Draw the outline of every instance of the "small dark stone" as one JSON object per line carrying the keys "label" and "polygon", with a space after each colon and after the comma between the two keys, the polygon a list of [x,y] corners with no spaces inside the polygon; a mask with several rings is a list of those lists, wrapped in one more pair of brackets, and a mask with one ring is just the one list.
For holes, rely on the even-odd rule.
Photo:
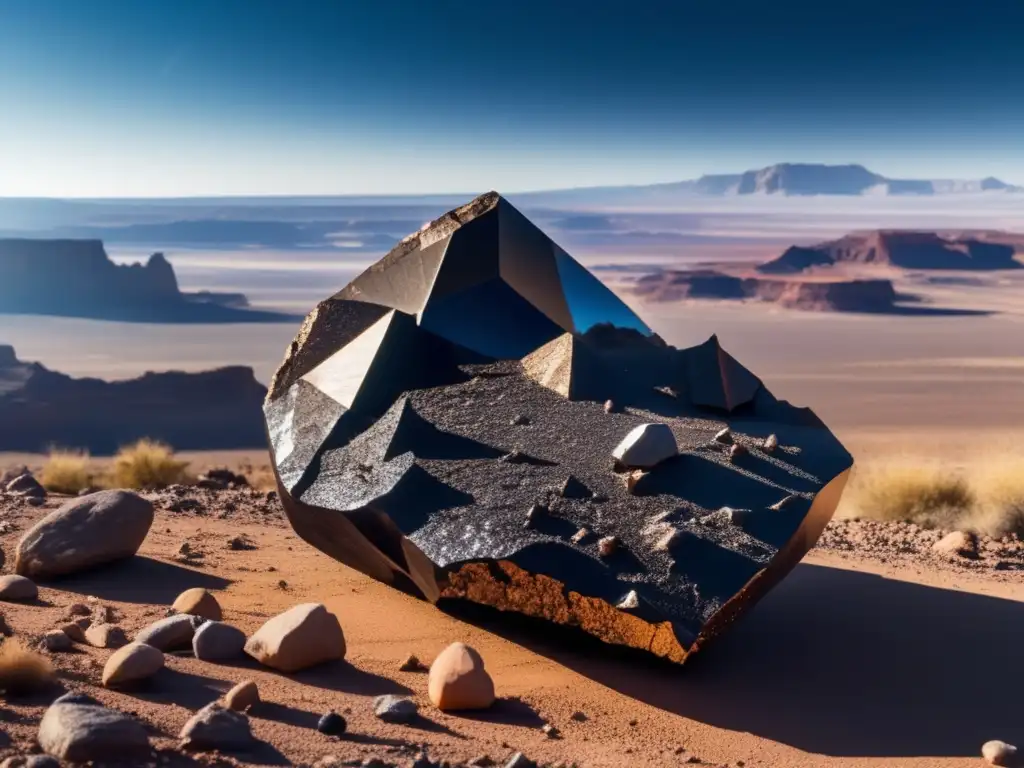
{"label": "small dark stone", "polygon": [[470,760],[468,764],[474,768],[489,768],[498,764],[488,755],[481,755]]}
{"label": "small dark stone", "polygon": [[390,695],[377,696],[374,702],[374,714],[384,722],[406,724],[413,721],[417,716],[418,707],[412,699]]}
{"label": "small dark stone", "polygon": [[345,733],[347,727],[347,723],[344,717],[332,711],[323,715],[318,721],[317,726],[317,730],[324,734],[334,736],[339,736]]}
{"label": "small dark stone", "polygon": [[530,420],[527,416],[520,414],[513,418],[510,422],[512,426],[522,426],[530,424]]}
{"label": "small dark stone", "polygon": [[578,722],[584,722],[589,719],[586,714],[581,711],[577,711],[572,714],[571,719]]}

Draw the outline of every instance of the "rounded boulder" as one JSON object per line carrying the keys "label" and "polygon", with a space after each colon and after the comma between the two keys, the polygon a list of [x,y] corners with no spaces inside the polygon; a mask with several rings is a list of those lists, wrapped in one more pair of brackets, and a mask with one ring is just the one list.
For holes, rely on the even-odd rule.
{"label": "rounded boulder", "polygon": [[70,501],[41,519],[22,538],[17,545],[15,568],[17,574],[36,579],[67,575],[102,564],[134,556],[143,542],[153,522],[153,505],[136,493],[120,490],[99,492]]}
{"label": "rounded boulder", "polygon": [[429,699],[440,710],[459,710],[482,709],[490,707],[495,699],[495,691],[493,681],[485,669],[484,661],[476,650],[462,643],[454,643],[439,654],[431,666],[429,675],[428,688]]}

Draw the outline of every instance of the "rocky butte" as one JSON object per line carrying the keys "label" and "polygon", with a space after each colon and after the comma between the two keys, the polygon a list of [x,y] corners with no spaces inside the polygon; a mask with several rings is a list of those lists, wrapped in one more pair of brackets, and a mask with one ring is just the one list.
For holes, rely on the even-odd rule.
{"label": "rocky butte", "polygon": [[97,379],[75,378],[49,370],[40,364],[19,361],[12,346],[0,346],[0,451],[44,452],[53,446],[85,449],[98,454],[111,454],[123,445],[145,437],[163,441],[179,449],[222,449],[255,447],[265,441],[259,412],[266,390],[256,379],[250,367],[230,367],[195,373],[174,372],[148,373],[136,379],[109,382]]}
{"label": "rocky butte", "polygon": [[682,662],[764,595],[814,544],[835,510],[853,462],[850,455],[811,411],[779,400],[713,338],[684,350],[668,346],[619,298],[494,191],[446,214],[407,239],[308,315],[275,375],[263,407],[281,499],[290,523],[302,539],[352,568],[441,607],[469,602],[577,628],[604,640]]}
{"label": "rocky butte", "polygon": [[244,309],[245,299],[237,294],[187,293],[180,291],[173,268],[161,253],[153,254],[145,264],[118,265],[111,261],[100,240],[60,240],[0,239],[0,314],[37,314],[141,322],[277,322],[290,319],[284,314]]}

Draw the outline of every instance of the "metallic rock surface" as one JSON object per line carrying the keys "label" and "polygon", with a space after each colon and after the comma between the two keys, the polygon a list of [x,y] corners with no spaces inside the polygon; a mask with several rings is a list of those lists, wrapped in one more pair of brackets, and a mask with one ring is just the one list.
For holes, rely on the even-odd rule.
{"label": "metallic rock surface", "polygon": [[[447,214],[409,237],[307,316],[272,383],[263,409],[281,498],[291,525],[305,541],[352,568],[430,602],[466,600],[574,626],[611,643],[632,646],[681,663],[777,583],[815,543],[839,502],[853,459],[812,412],[773,398],[758,378],[722,349],[716,337],[687,350],[668,346],[619,298],[493,191]],[[640,473],[620,474],[612,453],[632,430],[649,423],[666,424],[679,452]],[[732,433],[730,445],[714,440],[725,427]]]}

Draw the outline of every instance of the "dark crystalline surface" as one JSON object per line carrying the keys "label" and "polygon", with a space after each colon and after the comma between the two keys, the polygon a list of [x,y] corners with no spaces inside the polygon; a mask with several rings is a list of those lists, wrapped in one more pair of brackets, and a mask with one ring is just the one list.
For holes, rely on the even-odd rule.
{"label": "dark crystalline surface", "polygon": [[[722,350],[716,338],[684,351],[666,345],[615,295],[494,192],[444,216],[405,241],[308,316],[272,384],[264,409],[282,500],[296,532],[314,547],[371,576],[429,601],[465,599],[578,627],[611,643],[633,646],[681,662],[788,572],[814,543],[836,508],[853,460],[812,412],[775,399],[755,376]],[[635,426],[665,422],[674,434],[680,453],[643,472],[616,466],[612,451]]]}

